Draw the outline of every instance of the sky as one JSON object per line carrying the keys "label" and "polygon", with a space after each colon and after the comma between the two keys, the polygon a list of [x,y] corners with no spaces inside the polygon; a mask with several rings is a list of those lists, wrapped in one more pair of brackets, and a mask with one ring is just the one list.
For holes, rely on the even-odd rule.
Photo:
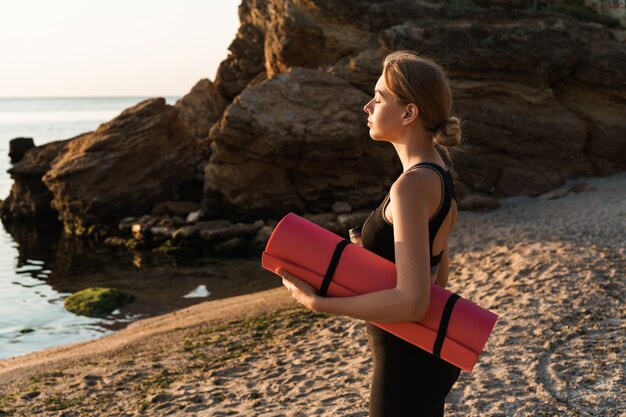
{"label": "sky", "polygon": [[202,78],[214,79],[219,63],[228,56],[228,47],[234,38],[239,26],[237,11],[240,0],[49,0],[2,0],[0,4],[0,97],[67,97],[90,96],[183,96]]}

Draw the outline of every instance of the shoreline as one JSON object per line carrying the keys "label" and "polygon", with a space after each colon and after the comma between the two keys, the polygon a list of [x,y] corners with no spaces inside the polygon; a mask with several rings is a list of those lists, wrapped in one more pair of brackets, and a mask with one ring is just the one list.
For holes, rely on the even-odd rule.
{"label": "shoreline", "polygon": [[[499,209],[485,213],[461,212],[450,246],[451,258],[450,290],[501,315],[474,371],[463,373],[447,399],[446,416],[602,415],[618,417],[626,412],[621,396],[625,362],[623,329],[626,318],[621,302],[626,296],[623,272],[626,253],[622,231],[626,225],[626,172],[608,177],[576,178],[551,196],[509,198]],[[119,415],[129,416],[150,415],[220,416],[233,414],[263,416],[366,416],[372,367],[363,321],[345,317],[313,314],[295,304],[283,287],[262,292],[202,303],[179,311],[135,322],[120,332],[93,341],[41,351],[0,362],[0,411],[0,416],[31,412],[46,416]]]}
{"label": "shoreline", "polygon": [[286,308],[294,304],[289,296],[277,288],[248,294],[208,301],[169,313],[136,321],[117,332],[97,339],[54,347],[6,359],[0,361],[0,394],[21,385],[25,379],[50,367],[67,366],[88,357],[105,357],[124,352],[133,352],[158,343],[158,337],[163,334],[173,334],[204,325],[218,326],[252,317],[256,315]]}

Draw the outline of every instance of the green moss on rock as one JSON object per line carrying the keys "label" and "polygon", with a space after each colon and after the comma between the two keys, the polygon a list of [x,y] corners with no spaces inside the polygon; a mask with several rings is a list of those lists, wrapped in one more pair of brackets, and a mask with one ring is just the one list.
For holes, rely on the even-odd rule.
{"label": "green moss on rock", "polygon": [[119,290],[111,288],[94,287],[82,290],[71,295],[66,298],[64,304],[66,309],[76,314],[92,317],[105,317],[118,308],[132,301],[134,297]]}

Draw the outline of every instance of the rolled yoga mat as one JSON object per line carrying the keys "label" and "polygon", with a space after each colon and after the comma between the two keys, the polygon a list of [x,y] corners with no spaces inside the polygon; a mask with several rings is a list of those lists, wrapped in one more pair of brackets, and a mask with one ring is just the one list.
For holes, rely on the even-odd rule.
{"label": "rolled yoga mat", "polygon": [[[274,273],[281,267],[320,290],[320,295],[335,296],[351,296],[393,288],[396,284],[396,268],[394,263],[323,228],[293,213],[289,213],[278,223],[269,239],[262,257],[262,267]],[[468,372],[472,370],[497,320],[497,315],[433,283],[429,307],[423,319],[418,322],[371,322],[375,325],[419,347]]]}

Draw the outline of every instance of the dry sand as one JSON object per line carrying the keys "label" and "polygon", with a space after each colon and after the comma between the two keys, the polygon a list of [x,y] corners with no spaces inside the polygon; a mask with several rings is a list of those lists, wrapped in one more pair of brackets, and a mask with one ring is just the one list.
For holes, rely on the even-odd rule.
{"label": "dry sand", "polygon": [[[460,212],[458,226],[450,241],[451,259],[450,289],[501,316],[474,371],[462,374],[448,399],[446,416],[626,416],[625,322],[626,172],[612,177],[573,179],[549,198],[509,198],[500,209],[486,213]],[[47,350],[0,362],[0,415],[85,416],[200,416],[366,416],[372,365],[363,322],[349,318],[314,314],[293,304],[286,291],[281,288],[239,297],[209,302],[170,314],[137,322],[120,332],[94,341]]]}

